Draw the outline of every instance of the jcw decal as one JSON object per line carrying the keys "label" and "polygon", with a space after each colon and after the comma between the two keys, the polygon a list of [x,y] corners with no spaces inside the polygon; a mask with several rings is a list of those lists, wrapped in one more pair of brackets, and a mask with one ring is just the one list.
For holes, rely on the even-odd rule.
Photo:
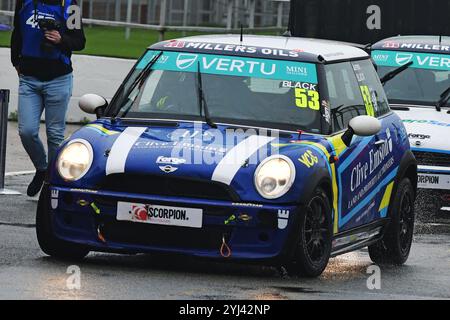
{"label": "jcw decal", "polygon": [[290,212],[289,210],[278,210],[278,229],[284,229],[287,227],[288,223],[289,216]]}
{"label": "jcw decal", "polygon": [[58,208],[59,198],[59,191],[57,190],[52,190],[51,193],[51,206],[53,210],[57,209]]}

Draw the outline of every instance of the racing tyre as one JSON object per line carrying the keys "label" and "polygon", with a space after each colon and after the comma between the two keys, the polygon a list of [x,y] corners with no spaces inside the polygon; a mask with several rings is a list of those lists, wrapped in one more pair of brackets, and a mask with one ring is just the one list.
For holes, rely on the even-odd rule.
{"label": "racing tyre", "polygon": [[405,263],[409,255],[413,237],[414,221],[414,211],[415,193],[411,182],[408,178],[404,178],[399,184],[395,194],[392,195],[391,201],[392,205],[388,212],[391,219],[384,237],[378,242],[368,247],[369,254],[372,261],[379,264],[388,264],[401,265]]}
{"label": "racing tyre", "polygon": [[46,254],[53,257],[64,260],[76,261],[84,258],[89,252],[87,248],[82,246],[64,241],[59,239],[54,236],[51,224],[49,205],[50,198],[48,185],[44,185],[39,198],[36,219],[36,230],[38,242],[42,251]]}
{"label": "racing tyre", "polygon": [[292,261],[286,266],[288,274],[306,277],[317,277],[322,274],[328,263],[331,252],[332,226],[330,201],[328,196],[321,188],[317,188],[307,205],[304,213],[300,214],[299,221],[300,233],[296,244]]}

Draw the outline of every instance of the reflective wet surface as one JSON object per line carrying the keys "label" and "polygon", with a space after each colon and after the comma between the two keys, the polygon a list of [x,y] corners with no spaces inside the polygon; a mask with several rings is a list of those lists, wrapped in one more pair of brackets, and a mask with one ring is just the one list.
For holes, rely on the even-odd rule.
{"label": "reflective wet surface", "polygon": [[[75,266],[46,256],[39,250],[34,229],[34,219],[37,202],[24,196],[0,196],[0,299],[259,299],[263,300],[304,299],[399,299],[450,298],[450,234],[447,226],[443,224],[437,229],[430,225],[426,229],[428,234],[416,234],[409,260],[403,267],[386,266],[374,267],[366,250],[351,253],[332,259],[322,276],[316,279],[288,278],[282,271],[272,267],[226,263],[159,255],[121,255],[92,253],[82,262]],[[23,192],[32,176],[7,177],[7,185]]]}

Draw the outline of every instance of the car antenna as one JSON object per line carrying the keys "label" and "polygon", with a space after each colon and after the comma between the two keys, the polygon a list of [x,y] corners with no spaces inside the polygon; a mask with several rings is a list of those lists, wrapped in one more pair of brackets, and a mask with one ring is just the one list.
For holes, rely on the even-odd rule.
{"label": "car antenna", "polygon": [[243,38],[243,25],[241,22],[240,27],[240,42],[242,46]]}

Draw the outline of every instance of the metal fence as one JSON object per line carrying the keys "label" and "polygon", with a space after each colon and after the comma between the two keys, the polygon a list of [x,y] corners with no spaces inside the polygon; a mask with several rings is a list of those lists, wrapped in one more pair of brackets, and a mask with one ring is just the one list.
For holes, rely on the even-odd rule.
{"label": "metal fence", "polygon": [[[126,27],[125,37],[129,38],[131,28],[139,28],[157,30],[160,34],[160,39],[164,38],[164,31],[180,31],[209,32],[218,33],[239,31],[241,23],[249,32],[268,31],[280,31],[286,29],[289,18],[289,0],[77,0],[82,8],[83,22],[87,24],[106,26]],[[0,0],[0,17],[11,16],[16,0]]]}
{"label": "metal fence", "polygon": [[10,94],[9,90],[0,89],[0,195],[20,195],[20,193],[16,191],[12,190],[5,189],[5,172],[6,158],[7,136],[8,112],[9,98]]}

